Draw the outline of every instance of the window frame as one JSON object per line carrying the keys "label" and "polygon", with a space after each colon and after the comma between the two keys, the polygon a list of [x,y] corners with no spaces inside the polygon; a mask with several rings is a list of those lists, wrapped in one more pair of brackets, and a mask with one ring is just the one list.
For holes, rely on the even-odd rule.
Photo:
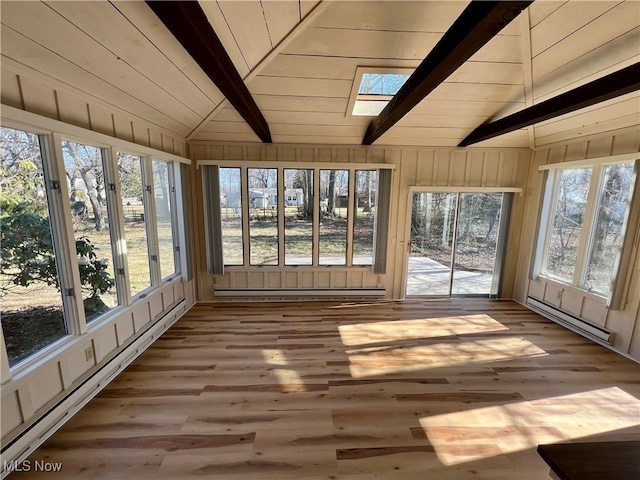
{"label": "window frame", "polygon": [[[236,271],[258,269],[277,270],[300,269],[349,268],[357,268],[373,270],[375,266],[375,253],[377,247],[374,242],[374,262],[370,265],[353,265],[354,192],[355,176],[355,171],[375,171],[388,170],[392,172],[396,168],[395,164],[375,163],[290,162],[237,161],[229,160],[199,160],[197,166],[215,166],[219,168],[235,168],[240,169],[240,180],[243,216],[242,221],[244,253],[242,265],[224,265],[224,271]],[[267,265],[251,265],[249,256],[250,246],[248,210],[248,171],[253,168],[272,169],[277,169],[278,187],[278,198],[283,200],[285,188],[284,175],[284,170],[313,170],[313,199],[314,203],[312,248],[313,252],[312,260],[309,264],[289,265],[285,264],[284,245],[285,238],[284,231],[284,208],[282,200],[278,202],[278,245],[279,259],[277,264]],[[348,215],[346,255],[346,260],[344,264],[337,265],[319,264],[320,192],[320,170],[347,170],[349,177],[349,197],[347,203]],[[385,228],[388,236],[388,225],[378,222],[376,228]],[[206,204],[203,209],[207,212],[209,208]],[[382,248],[389,248],[385,241]],[[215,248],[214,244],[208,247]]]}
{"label": "window frame", "polygon": [[[148,182],[145,189],[148,194],[148,201],[150,208],[150,215],[153,220],[148,225],[148,229],[154,230],[151,238],[153,242],[152,248],[155,253],[151,254],[152,262],[155,266],[152,270],[152,278],[156,281],[155,285],[152,280],[152,286],[159,286],[167,283],[174,279],[181,276],[180,240],[176,198],[177,190],[175,179],[175,171],[174,162],[157,158],[156,156],[150,156],[145,159],[145,162],[148,166],[144,173],[148,176],[143,175],[143,180]],[[172,239],[172,250],[174,265],[174,271],[166,276],[162,276],[157,216],[157,207],[155,197],[156,192],[153,171],[153,162],[163,163],[167,165],[167,174],[170,216]]]}
{"label": "window frame", "polygon": [[[628,230],[632,207],[631,199],[640,187],[637,173],[640,163],[640,154],[636,153],[553,164],[543,165],[538,168],[546,173],[541,200],[540,227],[538,233],[532,268],[533,280],[539,277],[568,286],[607,301],[609,307],[612,299],[616,295],[617,283],[621,281],[619,277],[620,261],[629,245]],[[625,211],[621,231],[622,240],[615,259],[615,264],[611,277],[611,287],[608,294],[586,286],[586,277],[594,243],[600,197],[603,188],[606,168],[611,165],[632,164],[634,169],[634,178],[628,196],[628,205]],[[572,278],[568,281],[547,271],[550,238],[553,227],[555,211],[558,201],[560,175],[564,170],[591,169],[591,176],[580,237],[576,254],[576,263]]]}
{"label": "window frame", "polygon": [[[359,91],[362,80],[363,74],[390,74],[411,75],[415,70],[415,68],[399,67],[372,67],[358,66],[356,69],[347,107],[345,114],[345,117],[376,117],[378,114],[367,115],[363,114],[354,115],[353,111],[358,100]],[[384,95],[385,98],[380,98],[380,100],[368,100],[371,101],[382,101],[386,102],[385,107],[394,96],[395,95]]]}

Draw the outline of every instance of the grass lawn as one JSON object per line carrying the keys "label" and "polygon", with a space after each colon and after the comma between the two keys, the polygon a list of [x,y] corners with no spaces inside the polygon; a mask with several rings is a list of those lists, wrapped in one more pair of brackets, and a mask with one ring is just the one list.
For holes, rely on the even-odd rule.
{"label": "grass lawn", "polygon": [[[249,224],[251,265],[278,265],[278,240],[277,217],[270,209],[251,209]],[[311,264],[313,244],[313,221],[298,217],[297,207],[285,207],[285,253],[287,265],[303,264],[307,265]],[[336,216],[321,215],[319,235],[321,257],[344,257],[346,250],[347,227],[346,208],[336,209]],[[225,265],[243,265],[242,219],[240,214],[234,212],[233,208],[222,208],[223,253]],[[354,257],[370,257],[373,253],[373,236],[374,214],[359,211],[354,223],[354,242],[353,253]]]}
{"label": "grass lawn", "polygon": [[[53,286],[37,282],[27,287],[13,286],[3,294],[1,301],[2,325],[11,365],[67,334],[63,316],[61,293]],[[125,206],[126,221],[125,226],[125,236],[127,244],[129,276],[132,296],[150,286],[150,276],[146,229],[146,225],[138,213],[130,214]],[[75,239],[85,235],[95,247],[98,258],[107,260],[109,265],[107,270],[110,276],[114,277],[110,235],[108,229],[97,232],[91,219],[75,223]],[[170,223],[158,223],[159,249],[159,257],[163,277],[174,272],[172,232]],[[111,309],[118,304],[115,286],[110,292],[100,295],[101,300]],[[103,313],[86,311],[87,322],[93,320]],[[83,299],[89,298],[90,292],[83,288],[82,295]],[[5,286],[10,282],[10,278],[6,276],[0,280]]]}

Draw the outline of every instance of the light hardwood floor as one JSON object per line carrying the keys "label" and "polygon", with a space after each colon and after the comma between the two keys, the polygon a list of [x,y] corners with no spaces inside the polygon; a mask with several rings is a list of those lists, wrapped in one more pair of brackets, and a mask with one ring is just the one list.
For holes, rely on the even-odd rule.
{"label": "light hardwood floor", "polygon": [[[211,478],[218,480],[321,479],[358,480],[372,479],[415,480],[434,479],[547,480],[549,469],[534,450],[538,444],[568,441],[627,440],[640,438],[640,366],[551,322],[512,301],[453,300],[364,303],[316,302],[208,304],[196,306],[30,458],[34,461],[63,462],[62,472],[45,478],[174,479]],[[44,478],[43,473],[12,473],[10,480]]]}

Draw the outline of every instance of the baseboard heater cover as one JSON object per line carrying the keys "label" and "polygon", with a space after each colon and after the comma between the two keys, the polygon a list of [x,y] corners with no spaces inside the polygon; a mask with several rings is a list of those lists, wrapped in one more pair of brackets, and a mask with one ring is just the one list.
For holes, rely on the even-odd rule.
{"label": "baseboard heater cover", "polygon": [[385,289],[379,288],[364,289],[360,288],[352,289],[324,289],[311,288],[307,289],[215,289],[215,297],[352,297],[383,297],[385,294]]}
{"label": "baseboard heater cover", "polygon": [[3,479],[11,473],[7,466],[18,464],[22,462],[72,417],[132,362],[156,339],[184,315],[186,308],[171,319],[171,315],[186,301],[182,300],[152,325],[141,335],[92,374],[54,406],[36,422],[2,448],[2,467],[0,478]]}
{"label": "baseboard heater cover", "polygon": [[527,306],[541,315],[584,336],[610,344],[613,339],[611,332],[601,327],[569,314],[553,306],[532,297],[527,297]]}

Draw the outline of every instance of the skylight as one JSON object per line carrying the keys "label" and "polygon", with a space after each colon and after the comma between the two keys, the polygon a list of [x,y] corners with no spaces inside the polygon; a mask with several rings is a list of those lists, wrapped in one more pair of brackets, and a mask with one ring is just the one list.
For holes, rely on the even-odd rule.
{"label": "skylight", "polygon": [[[361,69],[359,67],[354,84],[354,91],[356,83],[358,86],[357,90],[352,92],[351,104],[350,114],[356,116],[376,116],[381,112],[410,76],[410,72],[406,69],[375,69],[371,68]],[[403,73],[396,73],[400,70]]]}

